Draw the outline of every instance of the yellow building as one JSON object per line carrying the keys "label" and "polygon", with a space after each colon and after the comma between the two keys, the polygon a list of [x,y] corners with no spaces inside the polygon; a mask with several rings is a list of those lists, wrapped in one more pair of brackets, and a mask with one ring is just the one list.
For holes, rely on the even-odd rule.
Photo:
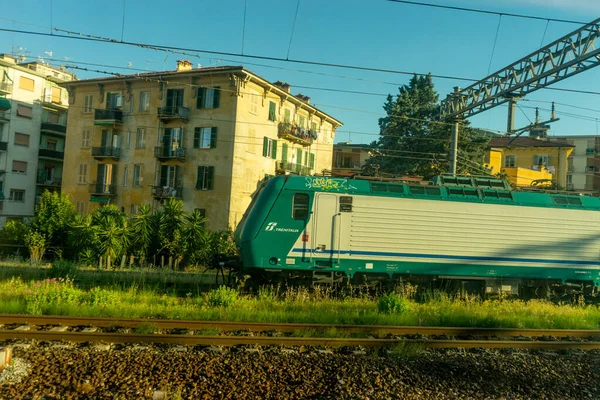
{"label": "yellow building", "polygon": [[70,107],[62,189],[75,201],[78,212],[87,213],[104,204],[115,204],[128,213],[135,214],[141,204],[150,204],[155,210],[169,198],[183,199],[186,211],[200,210],[208,218],[207,227],[214,230],[237,226],[251,200],[251,196],[266,176],[282,173],[315,174],[331,167],[335,131],[342,123],[312,106],[309,97],[291,94],[289,85],[281,82],[271,83],[242,67],[229,66],[194,69],[189,61],[178,61],[177,70],[79,81],[65,84],[69,92]]}
{"label": "yellow building", "polygon": [[567,182],[568,158],[575,147],[565,142],[533,137],[495,137],[490,140],[488,152],[486,161],[494,174],[500,173],[505,174],[511,185],[519,187],[531,186],[532,182],[540,179],[555,180],[565,189]]}

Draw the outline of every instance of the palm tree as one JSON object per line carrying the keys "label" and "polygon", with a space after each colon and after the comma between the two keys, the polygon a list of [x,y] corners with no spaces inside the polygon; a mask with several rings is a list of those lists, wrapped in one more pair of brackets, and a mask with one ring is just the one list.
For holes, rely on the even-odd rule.
{"label": "palm tree", "polygon": [[99,253],[105,257],[110,268],[111,260],[117,260],[118,257],[124,255],[129,247],[129,238],[127,226],[127,221],[122,213],[117,208],[118,214],[116,214],[110,210],[108,212],[95,214],[91,217],[95,221],[98,229],[97,233]]}
{"label": "palm tree", "polygon": [[167,257],[173,257],[173,261],[180,262],[183,257],[182,255],[184,244],[182,234],[184,224],[185,212],[183,209],[183,202],[179,200],[169,199],[165,204],[162,211],[159,224],[160,228],[159,232],[161,243],[161,251],[163,251]]}
{"label": "palm tree", "polygon": [[149,259],[151,255],[149,253],[152,244],[156,237],[157,232],[156,221],[156,214],[152,214],[150,206],[144,204],[139,207],[139,214],[135,215],[132,219],[129,230],[130,234],[130,240],[133,251],[136,255],[142,259]]}
{"label": "palm tree", "polygon": [[197,209],[192,214],[185,217],[186,222],[183,231],[183,238],[185,249],[184,248],[185,256],[185,262],[189,264],[197,264],[202,261],[203,257],[202,251],[207,247],[210,247],[205,245],[209,242],[207,232],[204,226],[206,220]]}

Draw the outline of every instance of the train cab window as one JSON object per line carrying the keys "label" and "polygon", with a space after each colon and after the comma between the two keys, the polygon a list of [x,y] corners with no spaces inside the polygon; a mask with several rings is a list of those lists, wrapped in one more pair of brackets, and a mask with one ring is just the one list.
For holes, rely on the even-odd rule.
{"label": "train cab window", "polygon": [[297,193],[293,195],[292,214],[293,219],[298,220],[305,220],[308,218],[308,214],[309,196],[306,194],[301,193]]}

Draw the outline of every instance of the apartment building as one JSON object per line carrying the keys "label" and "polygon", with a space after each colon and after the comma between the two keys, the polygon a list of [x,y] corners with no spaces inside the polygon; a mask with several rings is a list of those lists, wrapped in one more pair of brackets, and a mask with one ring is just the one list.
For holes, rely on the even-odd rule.
{"label": "apartment building", "polygon": [[251,200],[251,196],[267,176],[289,173],[309,175],[331,168],[334,136],[341,122],[312,106],[309,97],[291,94],[289,84],[278,82],[272,83],[240,66],[227,66],[193,69],[190,61],[178,61],[177,70],[70,82],[64,85],[69,92],[70,108],[65,160],[65,170],[62,189],[71,196],[79,213],[87,213],[104,204],[115,204],[126,213],[135,214],[141,204],[149,204],[156,210],[169,198],[182,199],[187,211],[199,210],[207,217],[207,228],[215,230],[237,226]]}
{"label": "apartment building", "polygon": [[334,150],[332,170],[332,175],[337,176],[350,176],[358,174],[361,172],[361,168],[365,165],[367,160],[370,156],[369,152],[373,147],[367,144],[352,144],[348,142],[341,142],[334,145]]}
{"label": "apartment building", "polygon": [[58,84],[76,79],[75,75],[39,62],[26,63],[8,55],[0,54],[0,228],[9,220],[21,220],[33,215],[36,201],[44,190],[60,190],[62,175],[65,143],[68,102],[68,93]]}
{"label": "apartment building", "polygon": [[591,135],[574,135],[572,136],[553,136],[554,139],[567,142],[569,144],[574,146],[574,150],[567,159],[568,167],[566,181],[566,185],[569,190],[574,190],[595,193],[600,193],[600,137]]}

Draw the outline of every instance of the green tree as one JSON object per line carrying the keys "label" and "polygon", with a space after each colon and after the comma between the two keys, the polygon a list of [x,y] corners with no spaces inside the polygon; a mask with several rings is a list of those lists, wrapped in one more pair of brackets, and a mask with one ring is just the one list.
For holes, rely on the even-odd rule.
{"label": "green tree", "polygon": [[80,214],[76,214],[72,222],[68,237],[68,241],[70,252],[75,259],[89,265],[96,264],[98,260],[99,253],[98,248],[98,228],[92,224],[92,216],[84,216]]}
{"label": "green tree", "polygon": [[[376,154],[368,159],[366,169],[371,172],[388,173],[398,175],[422,176],[426,179],[449,171],[449,159],[451,126],[440,121],[440,107],[438,103],[439,97],[435,90],[431,76],[415,76],[407,84],[399,88],[399,93],[395,98],[389,95],[383,107],[387,115],[379,120],[380,138],[375,144]],[[466,121],[460,124],[457,174],[483,175],[489,172],[483,165],[485,152],[490,135],[483,131],[472,129]]]}
{"label": "green tree", "polygon": [[183,258],[184,245],[183,231],[186,213],[183,209],[183,201],[174,199],[168,199],[163,208],[159,218],[159,235],[161,243],[161,251],[167,258],[172,256],[174,261],[181,262]]}
{"label": "green tree", "polygon": [[157,235],[157,222],[160,218],[159,213],[152,214],[150,206],[144,204],[139,207],[139,213],[133,217],[129,226],[130,237],[131,245],[133,252],[138,258],[149,259],[151,255],[150,250]]}
{"label": "green tree", "polygon": [[185,248],[185,256],[184,260],[186,264],[196,265],[197,264],[202,263],[206,255],[202,253],[206,245],[210,240],[208,239],[209,233],[204,227],[206,221],[204,217],[202,217],[199,211],[195,210],[192,214],[186,215],[185,219],[186,219],[182,237]]}
{"label": "green tree", "polygon": [[76,213],[72,203],[67,195],[55,192],[43,191],[39,204],[36,207],[34,216],[30,225],[30,229],[44,236],[46,246],[52,247],[62,256],[62,250],[66,247],[68,234],[72,222]]}

